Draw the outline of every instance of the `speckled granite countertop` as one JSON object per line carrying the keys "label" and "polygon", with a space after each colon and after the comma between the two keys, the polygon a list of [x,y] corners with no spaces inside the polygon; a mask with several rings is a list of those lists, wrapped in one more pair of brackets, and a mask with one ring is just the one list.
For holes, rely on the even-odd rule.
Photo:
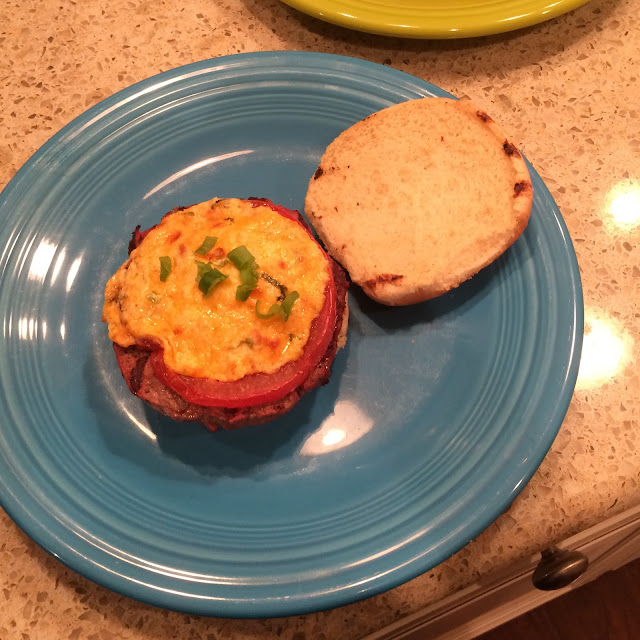
{"label": "speckled granite countertop", "polygon": [[235,52],[289,49],[322,51],[365,58],[412,73],[460,96],[469,96],[509,130],[545,180],[558,203],[574,240],[583,278],[586,322],[583,360],[576,392],[560,433],[538,472],[505,514],[463,550],[431,572],[385,594],[337,610],[287,619],[246,621],[199,618],[161,610],[115,595],[65,568],[38,547],[0,511],[0,639],[5,640],[186,638],[208,640],[227,638],[292,640],[361,637],[498,569],[640,502],[640,382],[635,364],[639,352],[640,248],[640,6],[635,0],[594,0],[564,17],[515,33],[466,41],[429,42],[410,41],[359,34],[313,20],[274,0],[234,0],[181,3],[141,0],[57,0],[0,0],[0,186],[4,186],[35,150],[66,123],[92,105],[129,84],[181,64]]}

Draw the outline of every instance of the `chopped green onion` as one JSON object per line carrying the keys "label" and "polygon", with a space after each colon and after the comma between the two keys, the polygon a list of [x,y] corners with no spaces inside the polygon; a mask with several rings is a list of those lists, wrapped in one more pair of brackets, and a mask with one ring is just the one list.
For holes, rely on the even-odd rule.
{"label": "chopped green onion", "polygon": [[170,257],[166,256],[159,257],[160,265],[160,281],[166,281],[171,271],[172,266]]}
{"label": "chopped green onion", "polygon": [[199,248],[195,250],[195,254],[203,255],[207,254],[213,247],[217,241],[217,237],[211,236],[206,236],[203,242]]}
{"label": "chopped green onion", "polygon": [[215,287],[229,277],[216,269],[212,269],[212,270],[203,275],[199,282],[198,286],[205,296],[208,296]]}
{"label": "chopped green onion", "polygon": [[196,279],[200,291],[207,297],[215,287],[223,281],[228,278],[228,276],[211,267],[211,263],[207,263],[199,261],[195,261],[198,269],[198,273]]}
{"label": "chopped green onion", "polygon": [[212,270],[211,263],[204,262],[196,260],[195,262],[198,270],[196,278],[196,282],[200,282],[203,275]]}
{"label": "chopped green onion", "polygon": [[294,303],[299,299],[299,295],[297,291],[293,291],[285,296],[285,298],[281,304],[281,308],[285,314],[285,321],[287,320],[292,310]]}
{"label": "chopped green onion", "polygon": [[284,299],[281,304],[273,304],[267,313],[261,313],[259,309],[260,300],[256,302],[256,315],[262,319],[269,319],[277,314],[281,316],[286,323],[291,313],[293,305],[299,297],[298,291],[291,291]]}
{"label": "chopped green onion", "polygon": [[[237,287],[236,292],[236,300],[241,301],[246,301],[251,293],[256,287],[257,283],[257,277],[254,282],[253,280],[245,282]],[[248,272],[247,281],[250,274]],[[241,276],[245,272],[241,272]]]}
{"label": "chopped green onion", "polygon": [[257,266],[254,257],[244,245],[240,245],[227,254],[228,259],[240,270],[249,267],[255,268]]}
{"label": "chopped green onion", "polygon": [[237,267],[240,272],[240,277],[242,284],[237,287],[236,292],[236,300],[242,301],[246,301],[250,294],[257,286],[258,281],[257,264],[254,257],[244,245],[237,247],[227,254],[228,259]]}

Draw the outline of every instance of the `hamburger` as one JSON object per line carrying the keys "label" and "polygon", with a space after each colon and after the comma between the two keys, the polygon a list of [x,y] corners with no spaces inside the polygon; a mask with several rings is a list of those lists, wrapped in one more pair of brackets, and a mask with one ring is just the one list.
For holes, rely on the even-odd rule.
{"label": "hamburger", "polygon": [[361,287],[368,296],[385,305],[408,305],[431,299],[454,288],[494,261],[511,246],[527,226],[532,204],[533,189],[526,164],[520,152],[499,126],[482,110],[469,101],[443,98],[423,98],[400,103],[373,114],[344,131],[329,145],[309,183],[305,204],[305,213],[330,253],[347,270],[352,281]]}
{"label": "hamburger", "polygon": [[323,250],[298,212],[276,205],[267,199],[215,199],[189,207],[177,207],[165,215],[160,223],[142,232],[137,226],[129,245],[129,257],[106,284],[102,320],[106,322],[120,369],[130,391],[160,413],[182,422],[196,421],[215,431],[268,422],[291,410],[305,393],[327,382],[336,352],[345,343],[347,318],[347,280],[343,269]]}
{"label": "hamburger", "polygon": [[216,199],[190,207],[177,207],[148,231],[134,231],[129,258],[107,283],[103,313],[121,371],[131,391],[158,411],[179,421],[197,421],[214,430],[221,426],[228,429],[270,421],[289,411],[305,392],[327,382],[336,350],[345,343],[348,282],[344,271],[372,299],[387,306],[407,305],[425,301],[450,291],[501,256],[520,237],[530,218],[533,190],[526,163],[515,145],[487,114],[467,100],[426,98],[400,103],[373,114],[344,131],[327,148],[308,186],[304,209],[328,253],[317,243],[299,214],[264,199]]}

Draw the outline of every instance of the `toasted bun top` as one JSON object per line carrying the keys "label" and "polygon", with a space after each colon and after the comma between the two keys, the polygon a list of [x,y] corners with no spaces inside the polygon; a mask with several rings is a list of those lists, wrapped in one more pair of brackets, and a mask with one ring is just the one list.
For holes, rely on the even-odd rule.
{"label": "toasted bun top", "polygon": [[329,251],[348,271],[351,277],[372,298],[386,305],[406,305],[433,298],[459,285],[501,255],[521,234],[528,222],[532,203],[532,186],[526,164],[517,149],[489,116],[468,101],[439,98],[425,98],[401,103],[373,114],[344,131],[330,144],[309,184],[304,210]]}

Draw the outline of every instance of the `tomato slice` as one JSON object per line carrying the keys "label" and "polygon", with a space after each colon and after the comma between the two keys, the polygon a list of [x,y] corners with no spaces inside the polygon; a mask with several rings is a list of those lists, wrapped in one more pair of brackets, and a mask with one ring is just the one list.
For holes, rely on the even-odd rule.
{"label": "tomato slice", "polygon": [[157,378],[166,386],[170,388],[190,403],[203,406],[238,408],[252,406],[279,400],[303,383],[324,355],[332,339],[336,316],[336,294],[335,283],[331,274],[331,280],[326,288],[324,305],[320,313],[311,324],[309,338],[300,358],[284,365],[274,373],[260,373],[247,375],[237,381],[225,382],[207,378],[199,378],[176,373],[165,365],[163,350],[155,350],[150,357],[150,362]]}
{"label": "tomato slice", "polygon": [[[300,358],[283,366],[274,373],[263,373],[251,374],[233,382],[225,382],[207,378],[198,378],[177,373],[165,365],[163,350],[154,350],[149,360],[157,378],[165,385],[177,393],[188,402],[202,406],[234,408],[248,407],[277,401],[298,387],[307,379],[324,355],[332,339],[336,320],[336,288],[332,270],[329,268],[330,280],[325,290],[324,304],[319,314],[311,324],[307,343]],[[301,224],[298,212],[276,205],[265,199],[249,199],[252,206],[268,206],[280,214]],[[315,241],[308,228],[304,227],[311,239]]]}

